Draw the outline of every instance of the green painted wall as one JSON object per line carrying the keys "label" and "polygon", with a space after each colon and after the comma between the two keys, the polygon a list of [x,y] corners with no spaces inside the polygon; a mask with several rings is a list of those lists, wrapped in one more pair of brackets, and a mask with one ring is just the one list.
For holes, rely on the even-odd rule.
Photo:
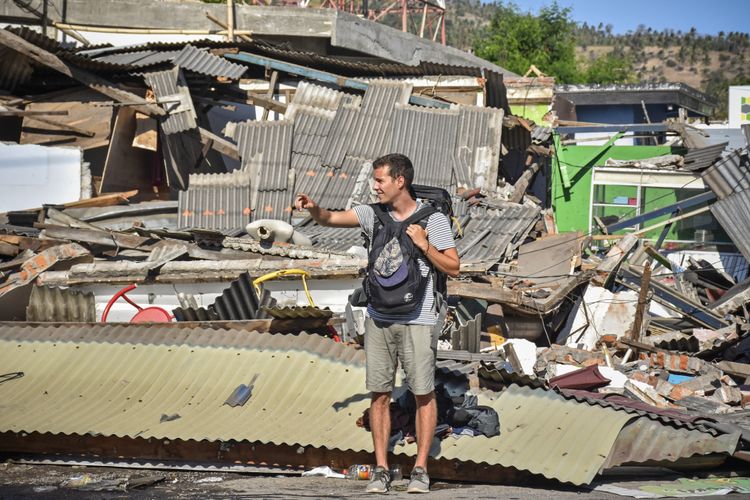
{"label": "green painted wall", "polygon": [[[588,232],[591,202],[607,204],[611,206],[594,206],[594,215],[599,217],[611,215],[624,219],[637,215],[637,188],[633,186],[595,186],[591,200],[592,175],[594,166],[602,166],[608,158],[623,160],[637,160],[672,153],[681,154],[681,150],[663,146],[585,146],[581,145],[563,146],[559,145],[559,137],[555,136],[556,155],[552,158],[552,205],[560,232],[577,231]],[[731,240],[709,211],[701,214],[676,222],[667,233],[666,240],[694,241],[699,230],[708,231],[707,240],[731,244]],[[641,214],[678,202],[698,194],[700,190],[646,187],[642,189]],[[670,213],[645,222],[643,226],[650,226],[671,218]],[[645,233],[644,238],[656,240],[662,231],[661,227]],[[566,170],[570,185],[569,189],[564,187],[561,166]],[[696,210],[704,205],[690,207],[690,211]],[[627,228],[619,233],[628,233]]]}
{"label": "green painted wall", "polygon": [[544,124],[543,117],[549,110],[550,106],[549,104],[527,104],[525,105],[511,105],[511,110],[513,115],[532,120],[538,124]]}
{"label": "green painted wall", "polygon": [[[672,153],[671,147],[665,146],[612,146],[608,148],[600,146],[562,146],[559,142],[559,136],[555,136],[555,147],[556,153],[553,158],[552,179],[552,203],[559,232],[578,231],[588,232],[589,214],[593,166],[602,166],[608,158],[624,160],[642,159]],[[570,188],[564,188],[560,168],[562,164],[566,169],[571,183]],[[620,187],[626,191],[606,193],[606,196],[633,196],[625,187]],[[618,215],[623,215],[622,210],[635,215],[634,207],[625,206]],[[675,201],[662,199],[664,206]],[[615,209],[610,213],[617,214]]]}

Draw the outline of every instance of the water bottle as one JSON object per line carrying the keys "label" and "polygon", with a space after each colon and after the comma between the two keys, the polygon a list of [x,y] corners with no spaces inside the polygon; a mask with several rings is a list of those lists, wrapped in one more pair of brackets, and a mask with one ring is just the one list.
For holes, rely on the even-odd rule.
{"label": "water bottle", "polygon": [[374,466],[366,464],[354,464],[356,465],[351,465],[345,473],[347,479],[364,480],[370,480]]}

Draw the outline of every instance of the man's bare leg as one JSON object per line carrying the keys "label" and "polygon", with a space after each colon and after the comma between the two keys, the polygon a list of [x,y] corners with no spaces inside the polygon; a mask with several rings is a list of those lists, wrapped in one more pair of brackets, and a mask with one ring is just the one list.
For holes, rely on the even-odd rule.
{"label": "man's bare leg", "polygon": [[417,405],[416,416],[417,450],[417,458],[415,463],[415,467],[421,467],[427,470],[427,461],[437,422],[437,407],[434,391],[425,395],[415,396]]}
{"label": "man's bare leg", "polygon": [[386,393],[372,393],[370,412],[370,423],[375,453],[376,465],[388,469],[387,447],[391,431],[390,404],[391,392]]}

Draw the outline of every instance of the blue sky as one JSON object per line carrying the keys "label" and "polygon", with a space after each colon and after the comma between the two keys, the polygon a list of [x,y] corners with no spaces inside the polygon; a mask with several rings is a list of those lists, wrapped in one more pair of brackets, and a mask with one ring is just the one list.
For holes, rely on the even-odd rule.
{"label": "blue sky", "polygon": [[[573,11],[571,16],[574,21],[597,25],[600,21],[605,25],[612,24],[614,33],[623,33],[637,28],[639,24],[659,30],[668,29],[687,31],[694,25],[700,34],[715,34],[721,31],[728,32],[733,31],[750,32],[750,0],[744,0],[565,0],[559,0],[558,4],[564,7],[571,7]],[[516,0],[515,3],[524,11],[537,12],[540,7],[551,4],[553,0]]]}

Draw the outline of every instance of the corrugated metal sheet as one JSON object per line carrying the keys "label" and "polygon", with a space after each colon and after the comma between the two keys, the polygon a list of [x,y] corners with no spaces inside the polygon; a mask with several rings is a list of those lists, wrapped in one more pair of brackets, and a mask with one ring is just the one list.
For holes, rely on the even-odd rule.
{"label": "corrugated metal sheet", "polygon": [[693,171],[701,171],[707,168],[722,157],[722,154],[728,143],[725,142],[708,146],[703,148],[697,148],[691,149],[683,156],[684,160],[684,168]]}
{"label": "corrugated metal sheet", "polygon": [[250,121],[237,124],[236,131],[236,136],[239,152],[242,162],[243,169],[251,169],[257,164],[259,185],[256,187],[261,190],[287,190],[294,130],[294,122],[290,120],[282,120],[280,121]]}
{"label": "corrugated metal sheet", "polygon": [[178,227],[189,227],[209,229],[226,229],[243,228],[251,221],[251,183],[249,171],[237,170],[230,173],[222,174],[191,174],[189,178],[189,186],[187,190],[179,192],[178,205]]}
{"label": "corrugated metal sheet", "polygon": [[402,153],[409,157],[414,166],[416,183],[444,187],[455,185],[453,178],[453,169],[456,162],[456,140],[460,119],[458,109],[445,110],[424,108],[408,105],[397,105],[393,121],[393,134],[388,151]]}
{"label": "corrugated metal sheet", "polygon": [[548,143],[551,139],[554,129],[551,127],[546,127],[537,125],[532,129],[531,134],[531,139],[532,143],[537,144],[544,144]]}
{"label": "corrugated metal sheet", "polygon": [[327,309],[321,309],[317,307],[307,306],[289,306],[285,307],[263,307],[270,317],[277,319],[327,319],[333,317],[333,312]]}
{"label": "corrugated metal sheet", "polygon": [[[459,187],[465,187],[469,188],[480,187],[493,188],[496,181],[501,148],[503,111],[499,109],[470,106],[459,106],[459,122],[455,144],[455,154],[456,162],[453,169]],[[481,176],[485,182],[477,183],[477,176]],[[494,185],[489,186],[490,181]]]}
{"label": "corrugated metal sheet", "polygon": [[585,391],[565,390],[557,392],[564,398],[586,404],[619,411],[653,420],[677,429],[697,430],[715,435],[721,434],[709,426],[701,424],[699,414],[688,414],[678,410],[656,408],[640,401],[633,400],[624,396],[589,393]]}
{"label": "corrugated metal sheet", "polygon": [[303,80],[298,85],[295,91],[293,98],[287,111],[291,112],[299,107],[308,107],[321,110],[336,111],[342,100],[358,106],[361,102],[361,98],[355,95],[346,93]]}
{"label": "corrugated metal sheet", "polygon": [[334,167],[339,166],[346,154],[350,145],[356,141],[361,140],[361,136],[357,135],[364,127],[365,123],[360,117],[360,108],[341,102],[337,111],[329,133],[323,146],[323,152],[321,156],[321,160],[323,165]]}
{"label": "corrugated metal sheet", "polygon": [[244,320],[266,318],[268,316],[262,307],[272,305],[269,291],[263,291],[261,297],[258,296],[252,283],[252,279],[249,273],[245,272],[232,282],[229,287],[222,291],[221,295],[217,297],[212,307],[221,320]]}
{"label": "corrugated metal sheet", "polygon": [[71,290],[52,287],[40,287],[36,286],[32,288],[29,304],[26,309],[26,321],[55,322],[96,322],[96,311],[94,295],[90,292],[86,293]]}
{"label": "corrugated metal sheet", "polygon": [[648,336],[641,339],[645,342],[660,348],[674,351],[687,352],[697,352],[700,348],[698,339],[696,337],[679,332],[666,332],[666,333]]}
{"label": "corrugated metal sheet", "polygon": [[153,91],[158,101],[174,101],[161,104],[167,112],[167,116],[160,118],[161,130],[166,134],[170,135],[196,128],[196,114],[184,76],[179,68],[177,67],[165,71],[145,73],[144,78],[147,84]]}
{"label": "corrugated metal sheet", "polygon": [[[331,360],[329,355],[320,356],[299,350],[286,350],[281,357],[278,350],[255,348],[220,349],[190,346],[14,341],[1,341],[0,362],[9,371],[23,370],[28,376],[0,385],[4,409],[0,416],[0,432],[109,436],[191,440],[225,441],[234,440],[372,452],[371,434],[354,424],[369,403],[364,385],[364,367]],[[631,417],[626,414],[566,401],[553,393],[512,386],[493,401],[481,395],[479,403],[493,407],[500,415],[502,435],[492,438],[479,437],[442,441],[438,458],[513,467],[576,484],[589,483],[603,464],[620,430]],[[252,396],[244,406],[232,407],[222,404],[237,386],[256,377]],[[395,449],[397,455],[415,456],[415,444]],[[177,420],[161,421],[162,414],[179,414]],[[333,343],[321,338],[319,342],[333,347]],[[253,339],[268,337],[258,333]]]}
{"label": "corrugated metal sheet", "polygon": [[0,89],[12,91],[18,86],[26,83],[31,80],[33,69],[28,58],[22,54],[16,51],[6,47],[0,47]]}
{"label": "corrugated metal sheet", "polygon": [[186,308],[178,307],[172,310],[172,312],[177,322],[190,321],[214,321],[219,319],[218,316],[213,308],[207,308],[201,307],[197,308],[187,307]]}
{"label": "corrugated metal sheet", "polygon": [[478,370],[478,376],[504,386],[508,386],[514,384],[521,386],[525,386],[533,388],[542,388],[546,385],[544,380],[539,378],[508,370],[503,361],[494,363],[482,362]]}
{"label": "corrugated metal sheet", "polygon": [[335,117],[336,111],[315,108],[307,105],[297,105],[294,109],[294,113],[287,117],[294,120],[294,135],[292,149],[294,153],[320,156],[323,151],[325,141],[328,136]]}
{"label": "corrugated metal sheet", "polygon": [[256,197],[254,198],[252,208],[252,216],[254,220],[261,219],[275,219],[290,222],[291,218],[293,198],[295,194],[292,190],[286,189],[284,190],[270,190],[258,191]]}
{"label": "corrugated metal sheet", "polygon": [[750,189],[750,167],[747,157],[747,151],[739,150],[729,154],[710,168],[704,172],[701,176],[704,182],[716,193],[717,197],[721,200],[733,194],[745,190]]}
{"label": "corrugated metal sheet", "polygon": [[537,205],[519,205],[501,210],[472,210],[468,216],[461,217],[459,221],[463,231],[464,237],[457,240],[457,249],[462,261],[468,263],[497,262],[509,256],[514,249],[521,244],[539,217],[540,209]]}
{"label": "corrugated metal sheet", "polygon": [[114,64],[128,65],[135,69],[140,69],[167,63],[171,63],[174,59],[182,51],[178,50],[168,51],[144,50],[143,51],[109,54],[93,58],[94,60],[107,63]]}
{"label": "corrugated metal sheet", "polygon": [[133,69],[129,64],[119,64],[93,60],[63,46],[58,42],[24,26],[4,28],[8,31],[22,38],[32,44],[54,54],[63,60],[83,69],[100,73],[125,73]]}
{"label": "corrugated metal sheet", "polygon": [[378,80],[372,82],[365,93],[360,107],[341,101],[321,156],[324,166],[339,167],[347,156],[354,156],[372,160],[390,151],[396,103],[407,103],[411,90],[411,85],[403,83]]}
{"label": "corrugated metal sheet", "polygon": [[314,248],[321,250],[328,250],[338,252],[344,252],[353,246],[362,246],[363,242],[360,228],[344,228],[326,227],[315,224],[312,224],[301,227],[297,227],[296,230],[310,237]]}
{"label": "corrugated metal sheet", "polygon": [[223,77],[235,80],[240,78],[247,70],[247,66],[239,64],[233,63],[226,59],[212,54],[206,49],[202,50],[187,44],[178,55],[174,59],[174,64],[186,69],[200,74],[218,77]]}
{"label": "corrugated metal sheet", "polygon": [[351,265],[359,262],[352,255],[326,250],[322,250],[290,244],[274,244],[268,247],[256,240],[249,238],[242,238],[226,237],[222,242],[222,247],[265,255],[271,255],[287,257],[294,259],[330,259],[331,266],[342,265],[342,262],[337,263],[335,258],[339,257],[339,260],[348,261],[346,265]]}
{"label": "corrugated metal sheet", "polygon": [[715,436],[698,430],[677,429],[665,427],[660,423],[646,418],[640,418],[625,425],[620,433],[603,467],[609,468],[628,463],[642,463],[648,461],[659,461],[674,462],[682,458],[715,453],[732,454],[736,450],[740,436],[739,432]]}
{"label": "corrugated metal sheet", "polygon": [[19,323],[0,323],[0,340],[13,342],[20,341],[66,344],[87,344],[96,343],[144,346],[148,345],[246,349],[256,349],[266,351],[304,351],[332,361],[364,367],[365,359],[364,351],[315,334],[302,333],[295,335],[272,334],[243,330],[204,328],[178,328],[157,324],[116,324],[96,323],[84,325],[61,325],[55,324],[42,326]]}
{"label": "corrugated metal sheet", "polygon": [[[725,198],[718,201],[711,205],[711,212],[732,240],[735,245],[746,259],[750,262],[750,231],[747,230],[750,225],[750,187],[743,191],[730,195]],[[747,183],[750,177],[745,180]]]}

